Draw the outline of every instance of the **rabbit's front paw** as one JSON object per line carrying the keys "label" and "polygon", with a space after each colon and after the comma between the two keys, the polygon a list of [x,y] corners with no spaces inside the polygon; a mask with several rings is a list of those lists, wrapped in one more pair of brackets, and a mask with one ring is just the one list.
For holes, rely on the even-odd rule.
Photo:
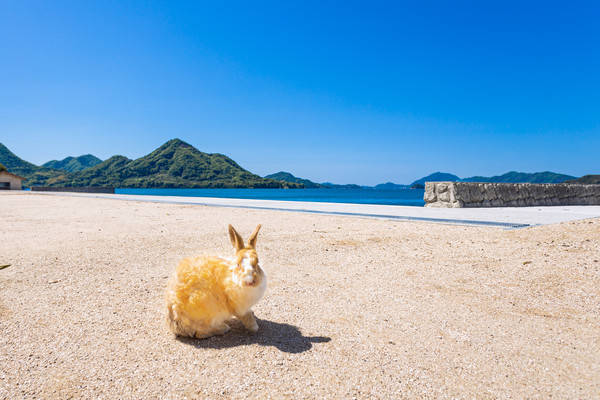
{"label": "rabbit's front paw", "polygon": [[256,333],[257,332],[259,328],[253,313],[254,312],[250,311],[249,312],[239,318],[243,324],[246,329],[252,333]]}
{"label": "rabbit's front paw", "polygon": [[248,331],[250,331],[252,333],[256,333],[258,331],[259,327],[256,321],[254,321],[254,322],[251,326],[247,327]]}

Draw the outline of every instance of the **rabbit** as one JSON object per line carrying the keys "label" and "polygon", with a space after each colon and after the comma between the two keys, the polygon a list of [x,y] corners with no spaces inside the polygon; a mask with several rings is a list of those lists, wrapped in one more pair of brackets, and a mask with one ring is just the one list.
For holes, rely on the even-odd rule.
{"label": "rabbit", "polygon": [[248,331],[254,333],[258,331],[258,325],[251,309],[261,298],[266,290],[267,278],[260,266],[255,246],[261,225],[259,224],[250,236],[246,246],[237,231],[229,224],[229,237],[236,253],[234,258],[226,258],[210,256],[187,258],[180,262],[168,283],[166,294],[167,320],[171,331],[178,336],[194,337],[200,339],[224,334],[231,329],[225,322],[233,316],[237,317]]}

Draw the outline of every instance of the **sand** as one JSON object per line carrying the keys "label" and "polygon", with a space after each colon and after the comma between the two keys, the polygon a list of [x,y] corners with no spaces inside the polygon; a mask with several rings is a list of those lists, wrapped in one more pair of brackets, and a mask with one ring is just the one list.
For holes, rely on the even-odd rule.
{"label": "sand", "polygon": [[247,199],[196,197],[142,195],[44,192],[43,195],[52,195],[99,198],[185,204],[258,209],[308,212],[335,215],[346,215],[376,217],[391,219],[425,222],[456,223],[466,225],[478,225],[502,227],[521,227],[551,224],[591,218],[600,218],[600,206],[565,206],[551,207],[547,206],[523,207],[447,208],[387,205],[315,202]]}
{"label": "sand", "polygon": [[[598,398],[600,393],[600,218],[515,230],[246,209],[150,203],[20,193],[0,193],[0,265],[12,264],[0,271],[0,398],[382,398]],[[232,251],[225,230],[230,222],[246,237],[258,223],[264,224],[258,240],[258,254],[270,281],[266,294],[254,309],[261,329],[251,336],[237,323],[228,335],[204,340],[175,339],[164,324],[163,293],[168,277],[180,258],[207,253],[228,256]]]}

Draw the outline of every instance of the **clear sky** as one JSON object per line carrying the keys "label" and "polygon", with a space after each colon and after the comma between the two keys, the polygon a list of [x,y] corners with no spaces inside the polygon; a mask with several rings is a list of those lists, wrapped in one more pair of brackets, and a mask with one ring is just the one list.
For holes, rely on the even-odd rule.
{"label": "clear sky", "polygon": [[133,159],[146,154],[175,136],[206,152],[225,153],[248,170],[263,175],[283,170],[317,181],[369,184],[391,181],[403,184],[438,170],[462,176],[499,174],[512,170],[531,172],[547,170],[575,175],[600,172],[600,2],[454,1],[435,2],[319,1],[228,2],[174,1],[45,1],[5,0],[0,1],[0,141],[21,157],[37,164],[71,155],[91,153],[103,159],[118,153]]}

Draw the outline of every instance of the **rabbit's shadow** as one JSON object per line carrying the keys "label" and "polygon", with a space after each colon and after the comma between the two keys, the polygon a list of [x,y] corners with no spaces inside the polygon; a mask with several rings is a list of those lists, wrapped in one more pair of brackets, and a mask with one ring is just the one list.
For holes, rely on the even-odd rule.
{"label": "rabbit's shadow", "polygon": [[191,345],[197,348],[209,348],[218,349],[255,344],[263,346],[273,346],[286,353],[301,353],[311,349],[313,343],[324,343],[329,342],[332,338],[321,336],[309,337],[303,335],[297,327],[289,324],[257,319],[259,330],[256,334],[252,334],[245,330],[240,321],[235,318],[227,322],[231,329],[229,332],[222,336],[215,336],[205,339],[195,339],[183,337],[177,337],[180,342]]}

